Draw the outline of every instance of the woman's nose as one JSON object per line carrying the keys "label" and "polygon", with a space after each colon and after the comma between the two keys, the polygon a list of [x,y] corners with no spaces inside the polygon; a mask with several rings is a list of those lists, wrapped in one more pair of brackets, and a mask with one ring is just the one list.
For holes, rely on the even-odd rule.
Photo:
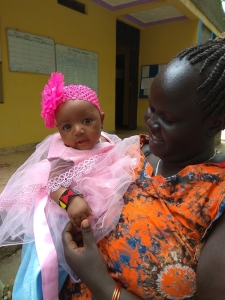
{"label": "woman's nose", "polygon": [[155,113],[150,111],[150,110],[149,108],[146,112],[145,117],[145,122],[148,127],[153,127],[151,128],[155,127],[154,128],[159,126],[158,122],[158,118],[156,114]]}

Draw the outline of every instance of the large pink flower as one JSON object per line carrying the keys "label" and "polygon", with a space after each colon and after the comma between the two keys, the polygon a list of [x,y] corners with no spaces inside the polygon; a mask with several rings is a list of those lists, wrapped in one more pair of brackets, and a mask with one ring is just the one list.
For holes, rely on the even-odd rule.
{"label": "large pink flower", "polygon": [[42,103],[41,101],[42,108],[41,115],[44,119],[46,127],[53,128],[55,124],[54,121],[55,117],[55,113],[54,113],[59,104],[65,101],[64,99],[63,101],[64,85],[64,75],[58,72],[54,72],[56,73],[52,73],[47,85],[46,84],[42,93]]}
{"label": "large pink flower", "polygon": [[72,85],[64,86],[64,74],[57,72],[52,73],[47,85],[46,84],[42,93],[42,103],[41,101],[42,109],[41,115],[44,119],[45,125],[50,128],[53,128],[55,124],[54,119],[55,121],[55,111],[60,104],[68,100],[81,100],[88,101],[98,109],[101,114],[101,110],[96,92],[90,88],[84,85]]}

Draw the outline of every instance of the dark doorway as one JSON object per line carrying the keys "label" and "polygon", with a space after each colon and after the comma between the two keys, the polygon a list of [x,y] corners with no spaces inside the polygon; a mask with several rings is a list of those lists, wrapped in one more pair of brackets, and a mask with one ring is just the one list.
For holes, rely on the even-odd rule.
{"label": "dark doorway", "polygon": [[123,54],[117,54],[116,57],[116,112],[115,116],[116,116],[115,124],[117,129],[124,128],[123,122],[124,108],[124,87],[125,63],[125,55]]}
{"label": "dark doorway", "polygon": [[117,42],[116,53],[116,105],[116,118],[115,122],[116,126],[116,129],[124,129],[133,130],[137,128],[137,114],[138,92],[138,78],[139,56],[140,30],[135,28],[120,21],[117,21],[117,31],[116,38]]}

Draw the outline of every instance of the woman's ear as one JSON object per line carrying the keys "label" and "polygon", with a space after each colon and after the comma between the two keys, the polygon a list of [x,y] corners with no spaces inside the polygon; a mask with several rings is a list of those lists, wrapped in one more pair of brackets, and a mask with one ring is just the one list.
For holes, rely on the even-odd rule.
{"label": "woman's ear", "polygon": [[225,114],[224,114],[217,116],[213,116],[210,121],[210,125],[207,132],[207,136],[209,137],[213,137],[221,131],[221,130],[225,129]]}

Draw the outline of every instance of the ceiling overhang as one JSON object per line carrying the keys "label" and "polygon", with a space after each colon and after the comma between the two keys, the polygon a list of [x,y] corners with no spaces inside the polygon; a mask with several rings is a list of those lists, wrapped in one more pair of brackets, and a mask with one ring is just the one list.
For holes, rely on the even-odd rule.
{"label": "ceiling overhang", "polygon": [[[206,26],[216,29],[213,32],[225,31],[225,23],[223,19],[223,13],[218,1],[210,0],[92,0],[92,1],[108,10],[110,10],[118,19],[123,20],[139,28],[143,28],[155,25],[184,20],[195,20],[202,19]],[[214,14],[218,16],[220,19],[217,23]],[[212,26],[209,24],[212,23]]]}

